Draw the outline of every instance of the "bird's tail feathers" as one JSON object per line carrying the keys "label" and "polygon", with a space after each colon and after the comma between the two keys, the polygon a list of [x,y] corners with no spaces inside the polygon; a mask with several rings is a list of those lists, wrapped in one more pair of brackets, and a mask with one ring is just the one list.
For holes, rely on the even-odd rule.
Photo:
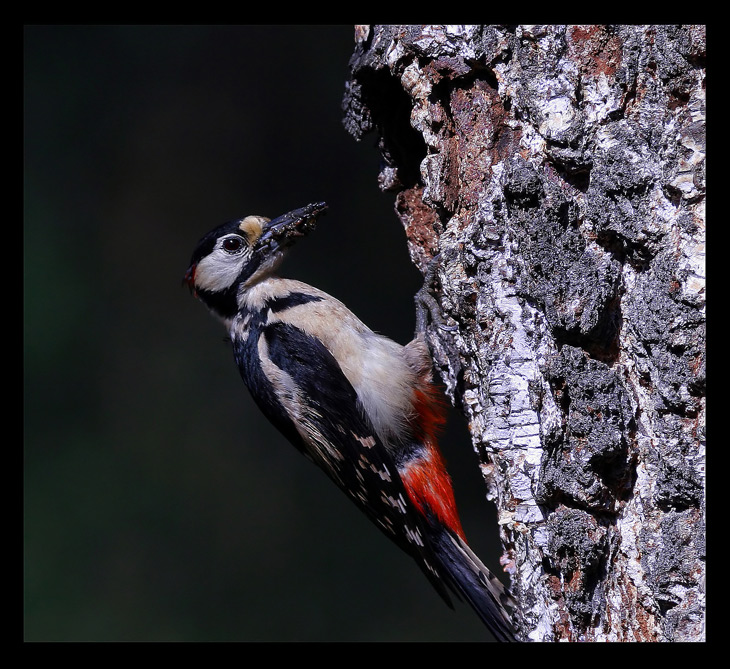
{"label": "bird's tail feathers", "polygon": [[440,542],[442,549],[439,553],[443,569],[451,580],[450,584],[454,592],[469,603],[498,641],[517,641],[507,608],[514,608],[514,601],[503,585],[483,564],[466,543],[461,538],[446,530],[441,536]]}

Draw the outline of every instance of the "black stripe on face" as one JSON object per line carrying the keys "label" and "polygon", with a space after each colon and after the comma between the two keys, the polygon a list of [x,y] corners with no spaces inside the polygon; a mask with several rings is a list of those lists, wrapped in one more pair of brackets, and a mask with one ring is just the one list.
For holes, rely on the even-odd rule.
{"label": "black stripe on face", "polygon": [[293,292],[285,296],[273,298],[267,301],[266,306],[270,309],[272,313],[277,313],[284,311],[293,307],[322,300],[322,297],[300,292]]}
{"label": "black stripe on face", "polygon": [[238,311],[237,292],[237,285],[220,292],[211,292],[201,288],[196,291],[197,297],[210,309],[219,316],[223,318],[233,318]]}

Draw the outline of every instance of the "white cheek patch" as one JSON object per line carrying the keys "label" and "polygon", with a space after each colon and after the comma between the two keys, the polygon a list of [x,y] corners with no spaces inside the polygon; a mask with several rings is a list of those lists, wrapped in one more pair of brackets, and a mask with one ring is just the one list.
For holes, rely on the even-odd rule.
{"label": "white cheek patch", "polygon": [[209,255],[200,260],[195,270],[195,289],[217,292],[227,289],[235,282],[241,271],[248,254],[243,253],[233,256],[217,248]]}

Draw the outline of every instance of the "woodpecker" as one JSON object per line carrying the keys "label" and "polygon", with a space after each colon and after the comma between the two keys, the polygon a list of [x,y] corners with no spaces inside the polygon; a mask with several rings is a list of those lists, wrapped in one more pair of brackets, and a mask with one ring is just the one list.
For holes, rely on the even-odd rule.
{"label": "woodpecker", "polygon": [[443,406],[432,380],[431,361],[422,331],[404,347],[372,331],[338,300],[318,289],[298,281],[279,277],[276,272],[289,246],[314,228],[318,217],[328,208],[325,203],[313,203],[272,220],[261,216],[249,216],[223,224],[205,235],[196,246],[184,279],[191,291],[228,328],[236,364],[245,383],[262,412],[298,450],[320,467],[373,522],[416,562],[448,605],[452,606],[450,593],[466,600],[498,641],[515,641],[511,618],[505,606],[513,605],[504,587],[469,548],[458,516],[451,484],[437,445],[437,430],[443,422]]}

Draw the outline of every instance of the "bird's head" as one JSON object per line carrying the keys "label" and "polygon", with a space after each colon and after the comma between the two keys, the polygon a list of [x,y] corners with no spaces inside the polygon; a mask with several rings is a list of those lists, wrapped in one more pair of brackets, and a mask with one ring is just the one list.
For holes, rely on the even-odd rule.
{"label": "bird's head", "polygon": [[224,320],[232,318],[238,309],[238,292],[253,284],[274,272],[283,258],[285,250],[299,237],[303,236],[313,229],[317,219],[327,208],[326,203],[315,203],[290,212],[272,220],[259,216],[251,216],[227,222],[208,233],[197,244],[184,280],[193,294]]}

